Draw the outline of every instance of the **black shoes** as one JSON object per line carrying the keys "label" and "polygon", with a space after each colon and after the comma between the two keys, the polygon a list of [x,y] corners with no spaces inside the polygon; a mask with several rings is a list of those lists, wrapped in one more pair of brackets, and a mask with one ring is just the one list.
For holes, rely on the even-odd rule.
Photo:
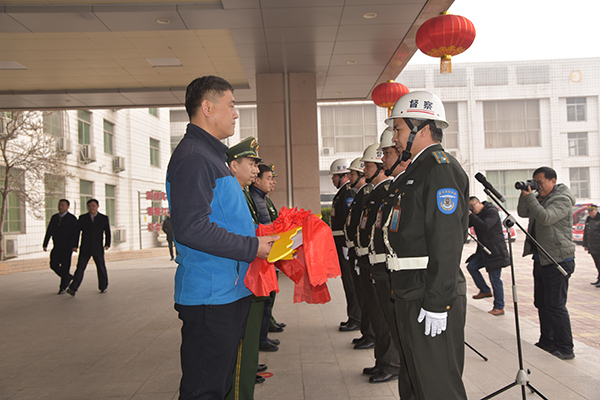
{"label": "black shoes", "polygon": [[348,325],[350,322],[350,320],[346,320],[348,321],[340,322],[339,327],[340,325],[340,327]]}
{"label": "black shoes", "polygon": [[361,338],[356,338],[352,340],[353,345],[354,344],[357,344],[363,341],[364,340],[364,336],[359,337]]}
{"label": "black shoes", "polygon": [[355,343],[354,349],[370,349],[375,347],[375,343],[371,341],[367,340],[363,340],[363,341],[356,344]]}
{"label": "black shoes", "polygon": [[261,344],[259,347],[260,352],[261,351],[268,352],[274,352],[279,350],[278,346],[274,344],[269,341],[268,340],[265,344]]}
{"label": "black shoes", "polygon": [[285,328],[287,325],[284,323],[275,322],[275,325],[281,328]]}
{"label": "black shoes", "polygon": [[344,332],[355,331],[360,329],[361,328],[357,325],[353,323],[349,322],[348,324],[339,327],[339,331]]}
{"label": "black shoes", "polygon": [[258,364],[257,371],[257,373],[265,372],[268,368],[266,364]]}
{"label": "black shoes", "polygon": [[63,289],[59,289],[58,293],[56,294],[60,295],[64,294],[67,292]]}
{"label": "black shoes", "polygon": [[381,372],[379,368],[375,366],[373,367],[368,367],[363,369],[363,374],[368,375],[375,375]]}
{"label": "black shoes", "polygon": [[547,352],[552,354],[555,351],[554,346],[546,344],[539,342],[535,343],[534,345],[537,347]]}
{"label": "black shoes", "polygon": [[77,291],[72,290],[71,288],[67,288],[66,290],[66,294],[67,293],[72,296],[75,296],[76,292]]}
{"label": "black shoes", "polygon": [[387,382],[398,379],[398,374],[388,374],[382,371],[379,371],[378,373],[370,377],[369,380],[370,383],[380,383]]}
{"label": "black shoes", "polygon": [[274,345],[278,346],[281,343],[279,339],[275,339],[267,338],[268,341]]}
{"label": "black shoes", "polygon": [[268,331],[271,332],[283,332],[284,328],[278,325],[272,325],[271,327],[270,325]]}
{"label": "black shoes", "polygon": [[107,289],[102,289],[101,291],[100,289],[100,293],[107,293]]}
{"label": "black shoes", "polygon": [[554,350],[551,354],[558,358],[562,360],[570,360],[575,358],[575,356],[573,352],[568,353],[562,352],[558,350]]}
{"label": "black shoes", "polygon": [[590,284],[594,286],[598,286],[600,283],[600,279],[598,279],[594,282],[590,282]]}
{"label": "black shoes", "polygon": [[255,384],[259,384],[264,382],[265,380],[265,378],[263,376],[257,375],[256,376]]}

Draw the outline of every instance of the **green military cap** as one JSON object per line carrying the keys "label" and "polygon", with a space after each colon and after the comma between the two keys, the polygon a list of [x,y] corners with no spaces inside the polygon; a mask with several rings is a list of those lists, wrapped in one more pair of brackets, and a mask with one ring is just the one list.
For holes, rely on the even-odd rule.
{"label": "green military cap", "polygon": [[279,176],[275,173],[274,168],[274,164],[269,164],[268,166],[270,169],[272,173],[272,177],[276,177]]}
{"label": "green military cap", "polygon": [[234,160],[245,157],[252,158],[256,160],[257,162],[261,162],[262,160],[257,153],[259,146],[255,138],[253,137],[248,137],[239,143],[229,148],[226,152],[227,158],[227,162],[229,163]]}

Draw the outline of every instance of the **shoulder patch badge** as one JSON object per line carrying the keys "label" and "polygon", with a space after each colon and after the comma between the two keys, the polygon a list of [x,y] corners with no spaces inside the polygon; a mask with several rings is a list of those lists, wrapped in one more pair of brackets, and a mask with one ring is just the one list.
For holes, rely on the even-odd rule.
{"label": "shoulder patch badge", "polygon": [[349,208],[352,204],[354,200],[354,198],[353,197],[350,197],[346,198],[346,206]]}
{"label": "shoulder patch badge", "polygon": [[436,199],[439,211],[445,214],[452,214],[456,210],[458,202],[458,190],[451,188],[444,188],[437,191]]}
{"label": "shoulder patch badge", "polygon": [[433,151],[432,154],[436,160],[438,164],[448,164],[451,162],[450,161],[447,155],[444,151]]}

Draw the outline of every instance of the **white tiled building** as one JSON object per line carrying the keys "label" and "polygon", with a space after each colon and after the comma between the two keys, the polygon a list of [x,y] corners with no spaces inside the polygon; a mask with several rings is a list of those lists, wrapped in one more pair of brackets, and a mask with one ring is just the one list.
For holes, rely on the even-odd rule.
{"label": "white tiled building", "polygon": [[[530,179],[532,171],[541,166],[549,166],[557,170],[558,180],[571,188],[579,203],[594,202],[600,200],[600,141],[599,137],[600,109],[599,97],[600,93],[600,58],[480,63],[454,63],[452,75],[440,75],[438,65],[409,65],[396,80],[412,90],[427,90],[439,96],[444,103],[450,127],[444,133],[444,148],[456,156],[471,179],[471,193],[485,199],[482,186],[472,178],[481,171],[507,198],[507,208],[514,211],[519,192],[513,188],[516,181]],[[345,137],[332,143],[331,139],[324,136],[323,118],[321,118],[321,186],[322,200],[336,192],[327,177],[328,167],[333,159],[358,157],[360,152],[344,152]],[[378,109],[378,133],[385,127],[380,123],[384,117]],[[375,108],[365,103],[366,108]]]}
{"label": "white tiled building", "polygon": [[[88,211],[85,202],[92,197],[100,202],[99,212],[109,215],[112,230],[113,243],[110,251],[134,250],[162,245],[162,238],[158,238],[155,232],[149,231],[149,224],[158,222],[160,216],[147,215],[147,207],[168,208],[167,201],[146,201],[146,191],[165,192],[166,169],[170,154],[169,109],[142,108],[114,110],[80,110],[58,111],[45,117],[46,130],[58,137],[58,146],[67,153],[67,170],[74,175],[74,179],[67,178],[58,188],[50,189],[46,184],[46,220],[38,220],[32,217],[23,204],[8,210],[4,234],[8,242],[6,248],[8,258],[15,252],[20,259],[43,257],[42,244],[47,224],[51,215],[57,212],[58,199],[65,197],[71,202],[70,212],[77,216]],[[45,185],[44,181],[35,184]]]}

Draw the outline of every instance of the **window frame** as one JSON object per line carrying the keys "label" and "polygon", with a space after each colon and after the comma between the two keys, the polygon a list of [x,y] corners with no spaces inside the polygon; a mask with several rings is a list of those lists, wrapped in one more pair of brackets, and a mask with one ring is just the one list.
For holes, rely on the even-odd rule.
{"label": "window frame", "polygon": [[[78,145],[90,145],[92,142],[92,113],[86,110],[77,110],[78,134]],[[89,120],[83,119],[84,113],[85,113],[89,116]],[[86,133],[87,135],[87,143],[86,140]]]}
{"label": "window frame", "polygon": [[[152,138],[149,138],[150,160],[150,165],[157,167],[160,167],[160,141],[156,139]],[[155,141],[157,146],[153,146],[153,141]]]}

